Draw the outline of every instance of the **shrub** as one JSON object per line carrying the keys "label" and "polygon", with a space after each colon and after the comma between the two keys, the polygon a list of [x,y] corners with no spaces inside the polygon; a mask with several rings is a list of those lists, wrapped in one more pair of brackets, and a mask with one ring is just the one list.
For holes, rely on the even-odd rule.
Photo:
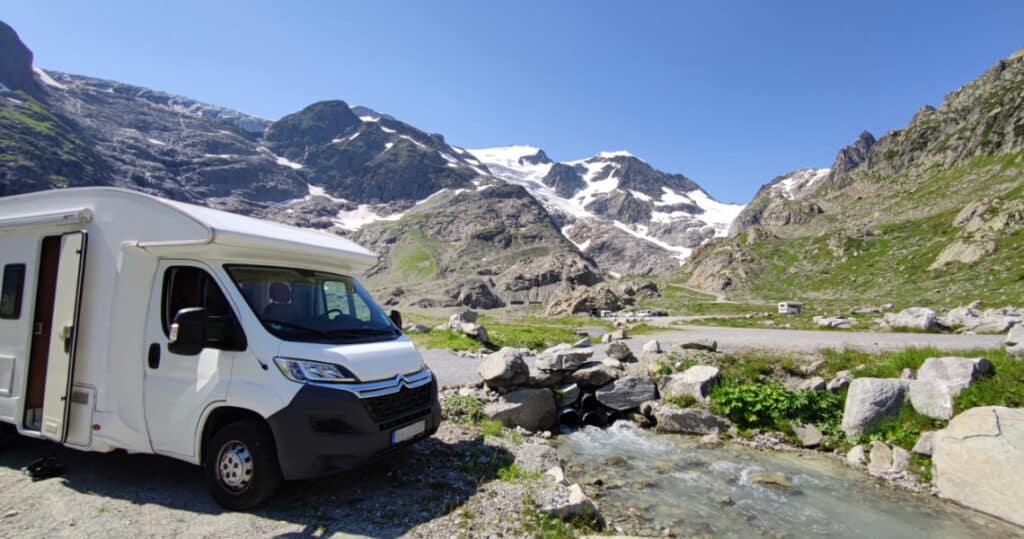
{"label": "shrub", "polygon": [[483,417],[483,400],[479,398],[470,396],[452,396],[445,400],[444,405],[444,411],[446,419],[467,422],[478,423]]}
{"label": "shrub", "polygon": [[793,391],[777,386],[758,384],[746,384],[738,386],[719,386],[712,392],[712,398],[718,410],[742,428],[752,428],[757,427],[788,431],[790,423],[818,424],[827,430],[838,425],[842,419],[843,397],[832,393],[812,390]]}

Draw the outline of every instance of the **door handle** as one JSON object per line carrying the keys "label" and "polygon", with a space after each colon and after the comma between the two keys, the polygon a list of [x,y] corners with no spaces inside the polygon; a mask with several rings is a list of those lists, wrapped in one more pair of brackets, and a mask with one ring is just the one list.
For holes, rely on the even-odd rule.
{"label": "door handle", "polygon": [[160,346],[156,343],[152,343],[149,348],[148,353],[148,364],[149,368],[154,369],[158,369],[160,362]]}

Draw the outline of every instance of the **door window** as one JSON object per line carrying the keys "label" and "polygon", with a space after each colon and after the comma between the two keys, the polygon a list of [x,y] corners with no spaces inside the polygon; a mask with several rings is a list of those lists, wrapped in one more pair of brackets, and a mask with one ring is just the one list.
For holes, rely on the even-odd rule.
{"label": "door window", "polygon": [[175,266],[167,269],[164,278],[162,307],[161,312],[163,330],[166,336],[176,315],[181,309],[199,307],[206,309],[208,317],[206,331],[206,347],[219,349],[240,351],[246,348],[245,337],[231,307],[219,286],[210,274],[200,268],[189,266]]}

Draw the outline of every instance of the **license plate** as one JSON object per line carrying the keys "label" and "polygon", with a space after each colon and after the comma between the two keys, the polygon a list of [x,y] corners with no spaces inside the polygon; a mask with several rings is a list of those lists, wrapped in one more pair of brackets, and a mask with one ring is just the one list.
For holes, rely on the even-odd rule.
{"label": "license plate", "polygon": [[391,439],[392,444],[397,444],[411,439],[425,432],[425,419],[398,429],[392,432]]}

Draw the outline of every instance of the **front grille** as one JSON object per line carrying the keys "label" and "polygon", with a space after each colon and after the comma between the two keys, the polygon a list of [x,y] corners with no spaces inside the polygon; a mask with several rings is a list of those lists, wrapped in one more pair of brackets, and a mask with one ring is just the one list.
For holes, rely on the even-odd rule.
{"label": "front grille", "polygon": [[429,406],[431,397],[433,383],[412,389],[404,388],[399,392],[387,395],[362,399],[365,407],[372,419],[379,424],[390,424],[397,420],[404,420],[411,415],[416,415],[423,408]]}

